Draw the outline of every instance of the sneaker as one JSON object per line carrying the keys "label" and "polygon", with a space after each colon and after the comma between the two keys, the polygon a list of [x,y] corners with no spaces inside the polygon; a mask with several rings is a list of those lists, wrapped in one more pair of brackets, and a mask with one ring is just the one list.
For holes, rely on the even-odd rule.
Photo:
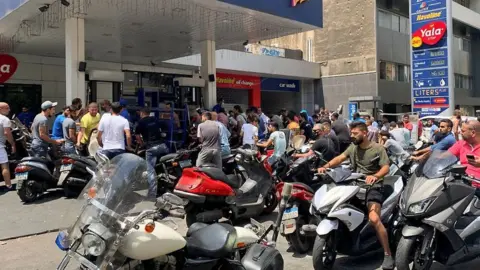
{"label": "sneaker", "polygon": [[393,257],[390,255],[385,255],[384,258],[384,260],[382,264],[382,269],[387,270],[393,270],[395,266],[395,263]]}

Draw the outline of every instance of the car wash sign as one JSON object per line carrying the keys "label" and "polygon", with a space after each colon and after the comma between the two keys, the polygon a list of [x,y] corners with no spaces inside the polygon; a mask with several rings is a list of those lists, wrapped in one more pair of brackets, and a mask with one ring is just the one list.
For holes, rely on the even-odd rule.
{"label": "car wash sign", "polygon": [[418,112],[422,116],[445,114],[451,114],[450,108],[454,106],[453,95],[454,80],[450,79],[453,77],[452,60],[449,54],[449,43],[451,39],[451,33],[448,31],[452,22],[451,15],[451,2],[446,0],[428,0],[424,1],[416,0],[410,0],[411,44],[412,94],[412,107],[414,112]]}

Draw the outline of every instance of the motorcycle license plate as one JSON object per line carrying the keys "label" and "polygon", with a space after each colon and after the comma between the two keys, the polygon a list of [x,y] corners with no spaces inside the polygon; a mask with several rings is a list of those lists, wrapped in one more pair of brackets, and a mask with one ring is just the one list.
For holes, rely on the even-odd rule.
{"label": "motorcycle license plate", "polygon": [[283,229],[283,233],[286,234],[290,234],[294,232],[295,232],[296,228],[296,219],[290,219],[282,221]]}
{"label": "motorcycle license plate", "polygon": [[191,160],[183,160],[185,161],[180,161],[179,164],[181,168],[191,167],[192,165]]}
{"label": "motorcycle license plate", "polygon": [[72,164],[68,164],[70,165],[62,165],[60,169],[60,172],[66,171],[70,171],[72,168]]}
{"label": "motorcycle license plate", "polygon": [[23,182],[28,179],[28,172],[24,173],[19,173],[15,174],[15,179],[17,180],[17,184],[16,186],[17,190],[21,189],[22,185],[23,187]]}
{"label": "motorcycle license plate", "polygon": [[282,219],[283,220],[285,220],[294,219],[298,217],[298,207],[294,207],[286,209],[285,210]]}

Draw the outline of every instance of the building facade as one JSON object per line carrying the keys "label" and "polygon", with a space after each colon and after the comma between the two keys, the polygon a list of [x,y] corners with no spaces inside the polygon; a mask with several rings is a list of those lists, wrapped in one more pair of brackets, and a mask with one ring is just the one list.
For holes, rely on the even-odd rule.
{"label": "building facade", "polygon": [[[315,82],[315,102],[333,110],[342,105],[346,108],[350,97],[380,97],[379,108],[388,113],[411,112],[411,87],[409,1],[377,0],[340,0],[336,1],[326,0],[324,4],[324,28],[299,34],[265,41],[261,44],[280,46],[291,49],[304,49],[304,60],[318,62],[321,67],[321,79]],[[452,5],[453,29],[453,51],[455,86],[454,94],[456,107],[462,109],[466,114],[474,115],[476,110],[480,109],[480,40],[479,36],[480,20],[480,1],[453,0]],[[371,109],[373,102],[360,103],[360,109]],[[344,114],[348,113],[344,108]]]}

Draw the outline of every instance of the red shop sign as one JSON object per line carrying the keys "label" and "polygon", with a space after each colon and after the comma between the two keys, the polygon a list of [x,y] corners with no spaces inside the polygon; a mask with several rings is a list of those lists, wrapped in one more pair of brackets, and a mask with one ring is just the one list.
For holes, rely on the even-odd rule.
{"label": "red shop sign", "polygon": [[435,21],[435,22],[431,22],[426,24],[420,28],[415,31],[412,35],[412,39],[416,38],[420,38],[422,42],[428,45],[434,45],[438,43],[444,36],[447,30],[447,27],[444,21]]}
{"label": "red shop sign", "polygon": [[4,83],[11,78],[16,71],[18,66],[18,63],[16,59],[12,56],[5,54],[0,54],[0,83]]}
{"label": "red shop sign", "polygon": [[233,74],[217,73],[216,83],[218,88],[222,88],[245,89],[254,89],[259,87],[261,82],[260,77],[255,76],[241,75]]}

